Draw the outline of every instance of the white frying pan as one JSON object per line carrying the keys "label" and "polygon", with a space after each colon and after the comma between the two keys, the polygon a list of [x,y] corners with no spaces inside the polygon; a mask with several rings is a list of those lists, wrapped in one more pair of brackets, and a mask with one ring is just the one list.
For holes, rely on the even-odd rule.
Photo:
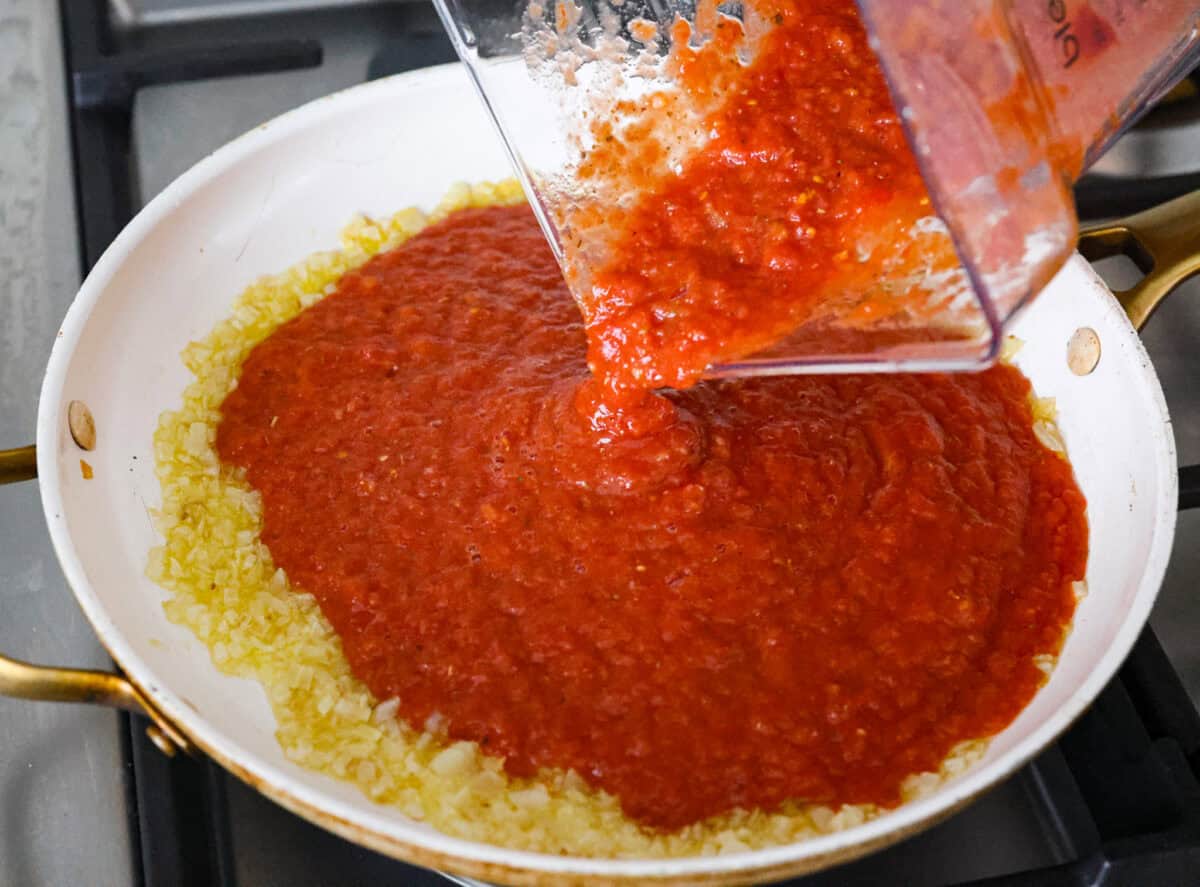
{"label": "white frying pan", "polygon": [[[1159,383],[1123,307],[1080,256],[1073,257],[1013,330],[1026,343],[1015,359],[1041,395],[1058,398],[1059,423],[1090,511],[1089,589],[1054,674],[1014,723],[995,738],[982,762],[934,794],[849,830],[794,844],[730,855],[676,859],[594,859],[541,855],[447,837],[393,809],[374,805],[353,788],[291,764],[276,743],[272,713],[258,684],[218,674],[205,647],[163,616],[164,591],[144,577],[148,550],[157,542],[145,509],[159,500],[150,439],[160,412],[177,406],[188,378],[178,353],[225,317],[235,296],[255,278],[336,245],[338,230],[357,212],[384,215],[409,205],[432,206],[454,181],[506,178],[511,168],[462,68],[452,65],[413,72],[313,102],[249,133],[202,161],[151,202],[124,230],[89,274],[64,321],[47,368],[38,417],[36,461],[46,519],[63,570],[90,622],[125,676],[43,669],[0,658],[0,693],[45,700],[102,702],[148,713],[159,747],[206,754],[283,806],[361,845],[424,865],[498,881],[525,884],[688,882],[732,884],[799,874],[867,853],[933,824],[1012,773],[1058,736],[1110,680],[1144,625],[1166,568],[1175,522],[1177,483],[1172,431]],[[1200,227],[1177,201],[1165,225],[1181,234],[1173,251],[1161,245],[1153,214],[1085,237],[1088,251],[1118,250],[1135,238],[1160,261],[1151,276],[1123,298],[1139,324],[1166,290],[1200,267],[1200,258],[1184,262],[1185,247],[1200,245]],[[95,417],[94,479],[81,477],[81,453],[68,430],[68,403],[85,402]],[[1095,331],[1101,353],[1093,372],[1079,375],[1068,366],[1068,342],[1080,327]],[[0,454],[0,477],[33,477],[33,447]],[[1094,357],[1081,335],[1072,354],[1077,369],[1086,370]]]}

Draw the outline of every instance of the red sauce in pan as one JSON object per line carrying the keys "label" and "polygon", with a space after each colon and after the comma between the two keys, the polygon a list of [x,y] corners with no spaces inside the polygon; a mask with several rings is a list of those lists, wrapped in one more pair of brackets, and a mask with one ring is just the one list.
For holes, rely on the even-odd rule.
{"label": "red sauce in pan", "polygon": [[772,808],[784,801],[898,803],[905,775],[935,769],[957,742],[1001,730],[1027,704],[1043,677],[1030,658],[1058,650],[1075,605],[1070,584],[1084,574],[1087,537],[1084,502],[1067,462],[1043,447],[1032,432],[1026,379],[1006,365],[976,375],[798,377],[698,385],[648,396],[636,409],[581,416],[575,405],[587,376],[583,324],[530,212],[523,207],[462,211],[345,277],[335,292],[256,346],[224,405],[217,449],[263,495],[265,543],[295,585],[315,595],[343,642],[351,666],[379,699],[399,698],[399,715],[417,727],[437,712],[451,737],[477,741],[516,775],[567,767],[618,798],[629,815],[652,828],[675,828],[736,807]]}

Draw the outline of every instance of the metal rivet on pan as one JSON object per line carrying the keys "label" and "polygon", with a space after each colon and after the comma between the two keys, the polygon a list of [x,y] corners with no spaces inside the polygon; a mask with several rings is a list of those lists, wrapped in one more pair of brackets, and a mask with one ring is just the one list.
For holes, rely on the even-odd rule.
{"label": "metal rivet on pan", "polygon": [[1095,330],[1089,327],[1081,327],[1072,334],[1067,344],[1067,362],[1070,369],[1075,375],[1084,376],[1093,372],[1099,361],[1101,354],[1101,345],[1099,337]]}
{"label": "metal rivet on pan", "polygon": [[159,751],[169,758],[173,758],[177,751],[176,745],[156,724],[149,724],[146,729],[146,735],[156,747]]}
{"label": "metal rivet on pan", "polygon": [[82,401],[74,400],[68,404],[68,425],[72,438],[79,447],[86,451],[90,451],[95,448],[96,440],[96,431],[93,417],[87,406]]}

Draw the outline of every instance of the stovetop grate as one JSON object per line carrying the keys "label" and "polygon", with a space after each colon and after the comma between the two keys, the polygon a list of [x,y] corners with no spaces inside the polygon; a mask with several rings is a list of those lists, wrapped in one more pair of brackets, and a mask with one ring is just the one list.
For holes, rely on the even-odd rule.
{"label": "stovetop grate", "polygon": [[[1149,627],[1119,673],[1094,704],[1060,740],[1015,777],[1030,796],[1047,839],[1064,863],[1003,876],[959,883],[959,887],[1106,887],[1200,883],[1200,717]],[[323,60],[318,18],[308,39],[256,40],[230,39],[228,34],[271,33],[242,18],[223,31],[218,23],[190,24],[135,33],[111,28],[106,0],[60,0],[68,78],[81,256],[88,269],[132,216],[136,202],[130,151],[130,125],[134,96],[141,86],[316,66]],[[146,740],[142,719],[126,716],[123,726],[128,769],[127,800],[138,884],[144,887],[233,887],[238,883],[225,772],[208,760],[166,759]],[[440,33],[400,27],[370,67],[372,77],[454,59],[452,49]],[[1186,177],[1123,197],[1120,207],[1089,189],[1081,189],[1081,211],[1125,212],[1200,185]],[[437,883],[436,875],[376,857],[369,862],[373,881],[382,875],[404,884]],[[1200,507],[1200,465],[1180,471],[1180,508]],[[835,883],[838,871],[795,881],[807,885]],[[340,9],[338,16],[379,15],[365,9]],[[347,883],[358,883],[356,873],[346,872]]]}

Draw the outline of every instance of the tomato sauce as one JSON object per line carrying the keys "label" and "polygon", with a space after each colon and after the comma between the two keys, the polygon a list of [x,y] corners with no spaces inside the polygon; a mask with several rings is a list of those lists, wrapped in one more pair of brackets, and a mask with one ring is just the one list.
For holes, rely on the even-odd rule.
{"label": "tomato sauce", "polygon": [[[708,43],[692,49],[692,29],[684,22],[676,23],[672,54],[675,78],[692,101],[703,102],[718,91],[722,102],[704,120],[705,144],[683,160],[681,170],[663,169],[647,152],[658,146],[657,127],[648,125],[671,111],[651,102],[621,140],[600,129],[580,171],[584,178],[601,182],[626,181],[638,200],[603,217],[590,206],[567,221],[576,230],[605,226],[614,230],[601,267],[587,270],[586,282],[575,287],[587,324],[590,365],[612,402],[631,389],[688,386],[713,365],[758,351],[842,299],[867,290],[878,270],[879,257],[862,262],[858,248],[868,234],[884,245],[901,240],[918,219],[933,215],[922,179],[852,0],[759,0],[746,8],[773,26],[753,42],[737,22],[711,11],[703,26],[712,36]],[[726,61],[753,46],[753,62],[731,73]],[[574,254],[568,240],[568,266],[587,260]],[[942,246],[950,267],[958,266],[947,242]]]}
{"label": "tomato sauce", "polygon": [[[651,395],[634,411],[576,409],[589,395],[583,322],[528,208],[460,211],[344,278],[334,292],[255,347],[222,410],[217,449],[263,496],[265,543],[295,586],[313,594],[341,638],[352,669],[379,699],[398,698],[400,717],[419,728],[433,717],[449,737],[476,741],[515,775],[568,767],[618,798],[627,814],[651,828],[673,829],[737,807],[771,809],[786,801],[898,804],[906,775],[936,769],[956,743],[1002,730],[1027,703],[1044,677],[1031,658],[1059,650],[1086,562],[1086,506],[1067,462],[1041,445],[1031,429],[1028,381],[1008,365],[974,375],[797,377],[700,384]],[[842,198],[822,190],[816,199],[832,209]]]}

